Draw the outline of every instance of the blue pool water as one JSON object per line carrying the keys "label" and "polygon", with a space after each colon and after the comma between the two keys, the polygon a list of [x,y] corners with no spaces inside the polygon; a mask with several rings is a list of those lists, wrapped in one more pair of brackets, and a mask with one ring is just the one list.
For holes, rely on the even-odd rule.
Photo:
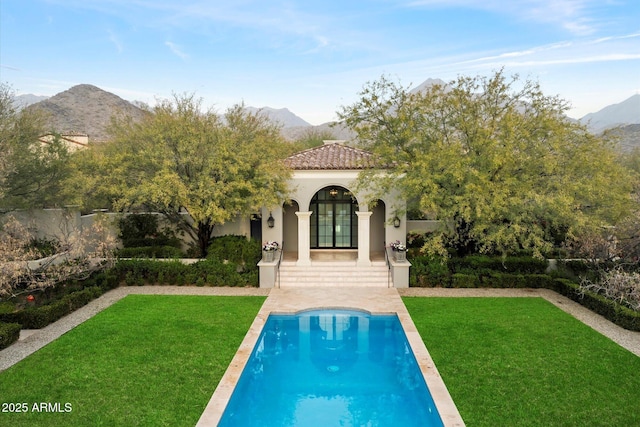
{"label": "blue pool water", "polygon": [[270,315],[265,325],[221,419],[220,426],[324,426],[404,426],[439,426],[443,425],[397,316],[393,315],[371,315],[363,312],[342,310],[315,310],[292,315]]}

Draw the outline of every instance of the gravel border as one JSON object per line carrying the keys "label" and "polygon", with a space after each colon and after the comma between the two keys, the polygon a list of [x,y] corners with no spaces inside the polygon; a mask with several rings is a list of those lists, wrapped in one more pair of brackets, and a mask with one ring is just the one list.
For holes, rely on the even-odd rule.
{"label": "gravel border", "polygon": [[[253,296],[268,296],[271,289],[257,288],[208,287],[183,286],[142,286],[138,287],[120,287],[110,291],[81,308],[44,328],[37,330],[23,330],[18,341],[0,352],[0,372],[8,368],[121,299],[130,294],[186,295]],[[397,290],[401,296],[438,297],[542,297],[556,306],[640,357],[640,332],[627,331],[573,301],[550,290],[544,289],[461,289],[439,288],[409,288]]]}

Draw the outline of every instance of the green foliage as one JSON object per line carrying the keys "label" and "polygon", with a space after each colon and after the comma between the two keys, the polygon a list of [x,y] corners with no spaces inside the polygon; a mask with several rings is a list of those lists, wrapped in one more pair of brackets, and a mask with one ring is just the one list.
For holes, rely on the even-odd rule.
{"label": "green foliage", "polygon": [[173,246],[144,246],[142,247],[126,247],[117,251],[116,256],[119,258],[183,258],[184,254],[181,250]]}
{"label": "green foliage", "polygon": [[456,288],[475,288],[480,286],[480,280],[478,276],[473,274],[454,273],[451,277],[451,287]]}
{"label": "green foliage", "polygon": [[412,265],[409,271],[410,273],[410,286],[415,287],[448,287],[451,282],[451,272],[450,272],[446,262],[442,258],[426,255],[410,258]]}
{"label": "green foliage", "polygon": [[23,329],[40,329],[52,323],[83,306],[87,304],[92,300],[102,295],[102,289],[96,286],[92,286],[66,295],[51,304],[22,310],[11,313],[0,314],[0,322],[8,322],[20,324]]}
{"label": "green foliage", "polygon": [[60,242],[56,239],[44,238],[33,238],[30,243],[30,248],[35,251],[35,256],[41,258],[47,257],[53,255],[58,252],[60,246]]}
{"label": "green foliage", "polygon": [[63,203],[62,183],[69,173],[69,153],[65,144],[57,134],[51,134],[47,144],[39,141],[46,130],[46,117],[39,111],[32,109],[17,111],[13,105],[13,94],[9,87],[0,83],[0,211],[58,205]]}
{"label": "green foliage", "polygon": [[2,301],[1,303],[0,301],[0,314],[9,313],[13,312],[14,311],[16,306],[13,302],[6,301]]}
{"label": "green foliage", "polygon": [[281,203],[287,192],[287,182],[290,172],[281,160],[285,157],[288,149],[280,135],[279,128],[262,115],[249,113],[240,105],[229,108],[222,119],[215,111],[202,112],[201,102],[192,96],[176,97],[172,100],[161,100],[142,123],[123,121],[114,123],[112,142],[93,147],[79,159],[75,181],[82,190],[85,206],[111,199],[116,210],[125,210],[132,206],[146,206],[149,210],[161,213],[181,231],[187,234],[205,257],[215,226],[233,220],[239,215],[250,215],[261,207]]}
{"label": "green foliage", "polygon": [[261,243],[254,239],[249,239],[245,236],[237,235],[227,235],[225,236],[215,237],[209,247],[207,258],[222,261],[226,260],[241,265],[254,266],[261,260]]}
{"label": "green foliage", "polygon": [[133,248],[147,246],[172,246],[178,248],[180,247],[180,241],[170,229],[159,230],[158,216],[153,214],[129,214],[119,219],[118,224],[120,231],[119,236],[122,241],[124,248]]}
{"label": "green foliage", "polygon": [[636,331],[640,331],[640,312],[636,312],[615,302],[608,299],[601,295],[591,292],[581,290],[579,285],[566,279],[556,279],[554,282],[554,290],[559,293],[573,300],[595,312],[601,315],[612,322],[626,329]]}
{"label": "green foliage", "polygon": [[439,257],[430,255],[417,255],[410,258],[412,265],[410,272],[410,285],[422,287],[498,287],[527,287],[538,288],[552,279],[546,273],[547,261],[525,256],[503,257],[480,255],[443,259]]}
{"label": "green foliage", "polygon": [[20,324],[14,323],[6,323],[0,322],[0,350],[4,349],[18,340],[19,338],[21,328]]}
{"label": "green foliage", "polygon": [[453,272],[464,272],[467,270],[490,270],[510,273],[539,274],[545,273],[548,265],[547,261],[543,259],[538,259],[531,257],[517,257],[513,256],[505,257],[492,257],[485,255],[471,255],[464,257],[455,257],[448,260],[448,264]]}
{"label": "green foliage", "polygon": [[300,137],[296,139],[292,145],[292,153],[294,152],[312,148],[323,145],[323,141],[328,140],[335,140],[336,138],[334,133],[328,130],[319,130],[314,128],[310,128],[303,133]]}
{"label": "green foliage", "polygon": [[258,268],[246,269],[232,262],[225,262],[215,259],[208,259],[192,264],[184,264],[179,261],[127,260],[119,260],[112,271],[118,282],[129,286],[160,285],[241,286],[258,286]]}
{"label": "green foliage", "polygon": [[342,109],[339,117],[356,132],[362,145],[381,158],[382,163],[396,165],[384,174],[374,171],[364,171],[359,178],[359,189],[374,187],[373,199],[393,188],[399,189],[406,200],[415,201],[420,212],[431,212],[443,221],[444,234],[433,234],[425,246],[430,252],[445,256],[448,248],[454,248],[459,256],[472,253],[513,254],[526,249],[539,258],[562,239],[572,237],[607,224],[614,225],[629,214],[632,205],[631,192],[635,178],[620,164],[609,141],[591,134],[585,127],[566,118],[567,103],[556,97],[545,96],[537,83],[506,78],[501,71],[489,78],[460,77],[446,86],[435,85],[419,93],[412,93],[384,78],[365,86],[357,102]]}

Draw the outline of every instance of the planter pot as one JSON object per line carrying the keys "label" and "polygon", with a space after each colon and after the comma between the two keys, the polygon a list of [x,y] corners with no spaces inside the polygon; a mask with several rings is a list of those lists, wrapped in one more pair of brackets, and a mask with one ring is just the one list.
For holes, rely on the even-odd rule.
{"label": "planter pot", "polygon": [[271,262],[274,260],[275,252],[276,251],[263,251],[263,261],[267,262]]}
{"label": "planter pot", "polygon": [[406,251],[396,251],[394,252],[395,256],[395,260],[398,261],[405,261],[406,259]]}

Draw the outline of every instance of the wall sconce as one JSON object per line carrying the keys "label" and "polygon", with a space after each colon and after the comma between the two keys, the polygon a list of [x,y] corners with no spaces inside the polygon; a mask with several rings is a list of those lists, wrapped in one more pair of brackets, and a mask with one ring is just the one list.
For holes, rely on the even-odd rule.
{"label": "wall sconce", "polygon": [[273,228],[275,223],[275,221],[273,217],[271,211],[270,214],[267,220],[267,224],[269,228]]}
{"label": "wall sconce", "polygon": [[395,216],[393,220],[393,225],[395,228],[399,228],[400,227],[401,221],[399,217],[397,216]]}

